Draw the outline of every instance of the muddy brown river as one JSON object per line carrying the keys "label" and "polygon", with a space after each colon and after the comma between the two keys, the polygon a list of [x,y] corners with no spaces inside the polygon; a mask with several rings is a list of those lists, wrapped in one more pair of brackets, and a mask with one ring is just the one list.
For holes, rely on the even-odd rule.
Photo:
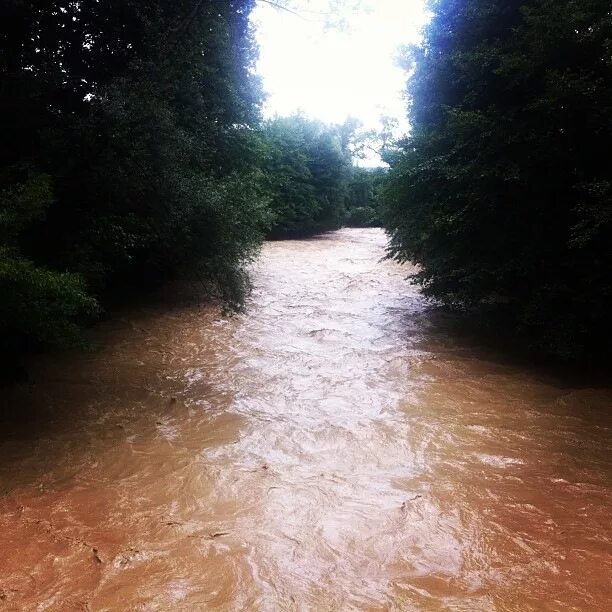
{"label": "muddy brown river", "polygon": [[146,307],[114,318],[97,329],[100,351],[43,360],[34,366],[32,381],[3,396],[0,445],[0,610],[390,610],[512,611],[612,610],[612,460],[610,449],[612,390],[580,385],[509,362],[453,334],[432,314],[418,292],[404,280],[410,268],[383,260],[385,237],[381,230],[343,230],[317,239],[268,243],[253,270],[254,291],[245,314],[226,318],[214,308],[195,305]]}

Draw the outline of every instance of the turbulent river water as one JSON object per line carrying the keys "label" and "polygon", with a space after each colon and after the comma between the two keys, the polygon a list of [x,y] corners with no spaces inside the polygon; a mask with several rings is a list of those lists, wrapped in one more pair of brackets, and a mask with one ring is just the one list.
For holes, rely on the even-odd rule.
{"label": "turbulent river water", "polygon": [[404,280],[411,269],[383,260],[385,239],[380,230],[344,230],[315,239],[267,243],[253,273],[254,291],[245,314],[226,318],[210,306],[148,307],[115,318],[97,330],[101,350],[36,364],[32,381],[6,394],[0,441],[0,609],[19,610],[609,610],[612,605],[612,465],[610,441],[612,390],[583,387],[509,363],[457,337],[436,319],[416,290]]}

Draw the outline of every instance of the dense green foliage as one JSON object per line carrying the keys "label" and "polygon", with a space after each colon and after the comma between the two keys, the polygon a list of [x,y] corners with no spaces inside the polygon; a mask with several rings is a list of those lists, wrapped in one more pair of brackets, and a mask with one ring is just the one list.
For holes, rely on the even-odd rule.
{"label": "dense green foliage", "polygon": [[179,276],[198,280],[233,306],[239,306],[249,283],[244,269],[265,236],[307,235],[340,227],[346,221],[346,207],[358,209],[350,217],[361,225],[373,224],[373,194],[352,184],[366,179],[351,164],[350,144],[357,122],[332,127],[300,116],[276,119],[262,124],[259,111],[262,92],[252,70],[256,54],[248,17],[255,0],[219,2],[212,0],[122,0],[116,3],[13,0],[0,6],[0,129],[3,135],[0,164],[0,354],[38,345],[67,346],[80,343],[82,326],[97,317],[107,296],[160,283]]}
{"label": "dense green foliage", "polygon": [[406,67],[416,66],[409,85],[412,132],[395,158],[385,193],[385,221],[391,234],[391,254],[400,260],[412,260],[423,266],[416,278],[427,294],[450,304],[502,313],[537,349],[565,358],[593,355],[610,347],[612,313],[612,207],[612,174],[608,151],[612,133],[612,23],[609,0],[438,0],[432,4],[433,18],[426,31],[423,47],[407,52]]}
{"label": "dense green foliage", "polygon": [[381,192],[387,170],[379,167],[375,168],[352,167],[347,188],[345,225],[352,227],[377,227],[381,226],[380,206]]}
{"label": "dense green foliage", "polygon": [[358,123],[350,119],[341,125],[328,125],[299,115],[268,120],[264,125],[262,165],[264,189],[268,197],[271,219],[270,235],[274,237],[306,236],[339,228],[344,225],[356,227],[372,227],[381,225],[379,210],[380,192],[386,171],[382,168],[364,168],[353,165],[353,148],[358,145],[355,133]]}
{"label": "dense green foliage", "polygon": [[290,117],[281,117],[267,122],[264,126],[264,137],[266,152],[263,164],[266,180],[266,186],[272,218],[271,235],[277,237],[286,237],[310,234],[340,228],[344,219],[344,203],[346,195],[347,180],[351,170],[350,156],[343,144],[340,132],[337,128],[298,115]]}
{"label": "dense green foliage", "polygon": [[18,237],[30,224],[40,220],[52,201],[49,177],[44,175],[28,175],[22,183],[14,183],[0,194],[0,286],[2,293],[0,304],[0,320],[5,343],[15,342],[22,335],[52,344],[66,345],[78,342],[79,336],[78,320],[97,312],[97,302],[87,294],[81,277],[75,274],[58,272],[40,267],[21,255],[18,246]]}
{"label": "dense green foliage", "polygon": [[171,276],[188,273],[221,290],[229,302],[238,303],[244,284],[243,266],[255,252],[267,225],[268,215],[261,195],[258,157],[261,145],[252,128],[258,123],[259,87],[252,74],[255,53],[248,19],[255,0],[219,2],[204,0],[42,1],[13,0],[0,6],[0,131],[3,137],[0,158],[0,337],[4,349],[26,343],[69,344],[77,340],[79,325],[97,312],[99,298],[115,287],[159,283]]}

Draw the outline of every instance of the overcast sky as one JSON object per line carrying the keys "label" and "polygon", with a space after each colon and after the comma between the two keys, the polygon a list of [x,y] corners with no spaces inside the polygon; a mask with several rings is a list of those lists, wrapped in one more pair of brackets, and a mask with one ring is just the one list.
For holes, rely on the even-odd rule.
{"label": "overcast sky", "polygon": [[264,109],[266,116],[291,114],[299,110],[312,117],[339,124],[349,115],[358,118],[367,129],[378,128],[378,117],[385,115],[397,118],[406,129],[406,106],[402,96],[405,86],[406,75],[395,63],[398,47],[419,40],[419,33],[426,20],[425,1],[418,0],[291,0],[287,3],[298,15],[272,7],[260,0],[253,14],[260,51],[258,67],[268,98]]}

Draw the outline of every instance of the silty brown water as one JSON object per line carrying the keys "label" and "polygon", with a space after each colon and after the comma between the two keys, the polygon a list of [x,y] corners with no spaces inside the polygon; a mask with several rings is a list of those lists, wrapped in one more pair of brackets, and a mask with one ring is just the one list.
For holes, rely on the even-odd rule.
{"label": "silty brown water", "polygon": [[410,269],[382,260],[385,238],[380,230],[343,230],[312,240],[267,243],[254,271],[255,289],[246,314],[227,319],[208,306],[152,307],[114,319],[96,331],[103,348],[97,353],[45,360],[35,367],[33,382],[3,396],[7,407],[0,448],[0,608],[14,610],[610,610],[612,565],[610,418],[611,391],[576,387],[498,359],[453,336],[434,320],[420,294],[404,280]]}

